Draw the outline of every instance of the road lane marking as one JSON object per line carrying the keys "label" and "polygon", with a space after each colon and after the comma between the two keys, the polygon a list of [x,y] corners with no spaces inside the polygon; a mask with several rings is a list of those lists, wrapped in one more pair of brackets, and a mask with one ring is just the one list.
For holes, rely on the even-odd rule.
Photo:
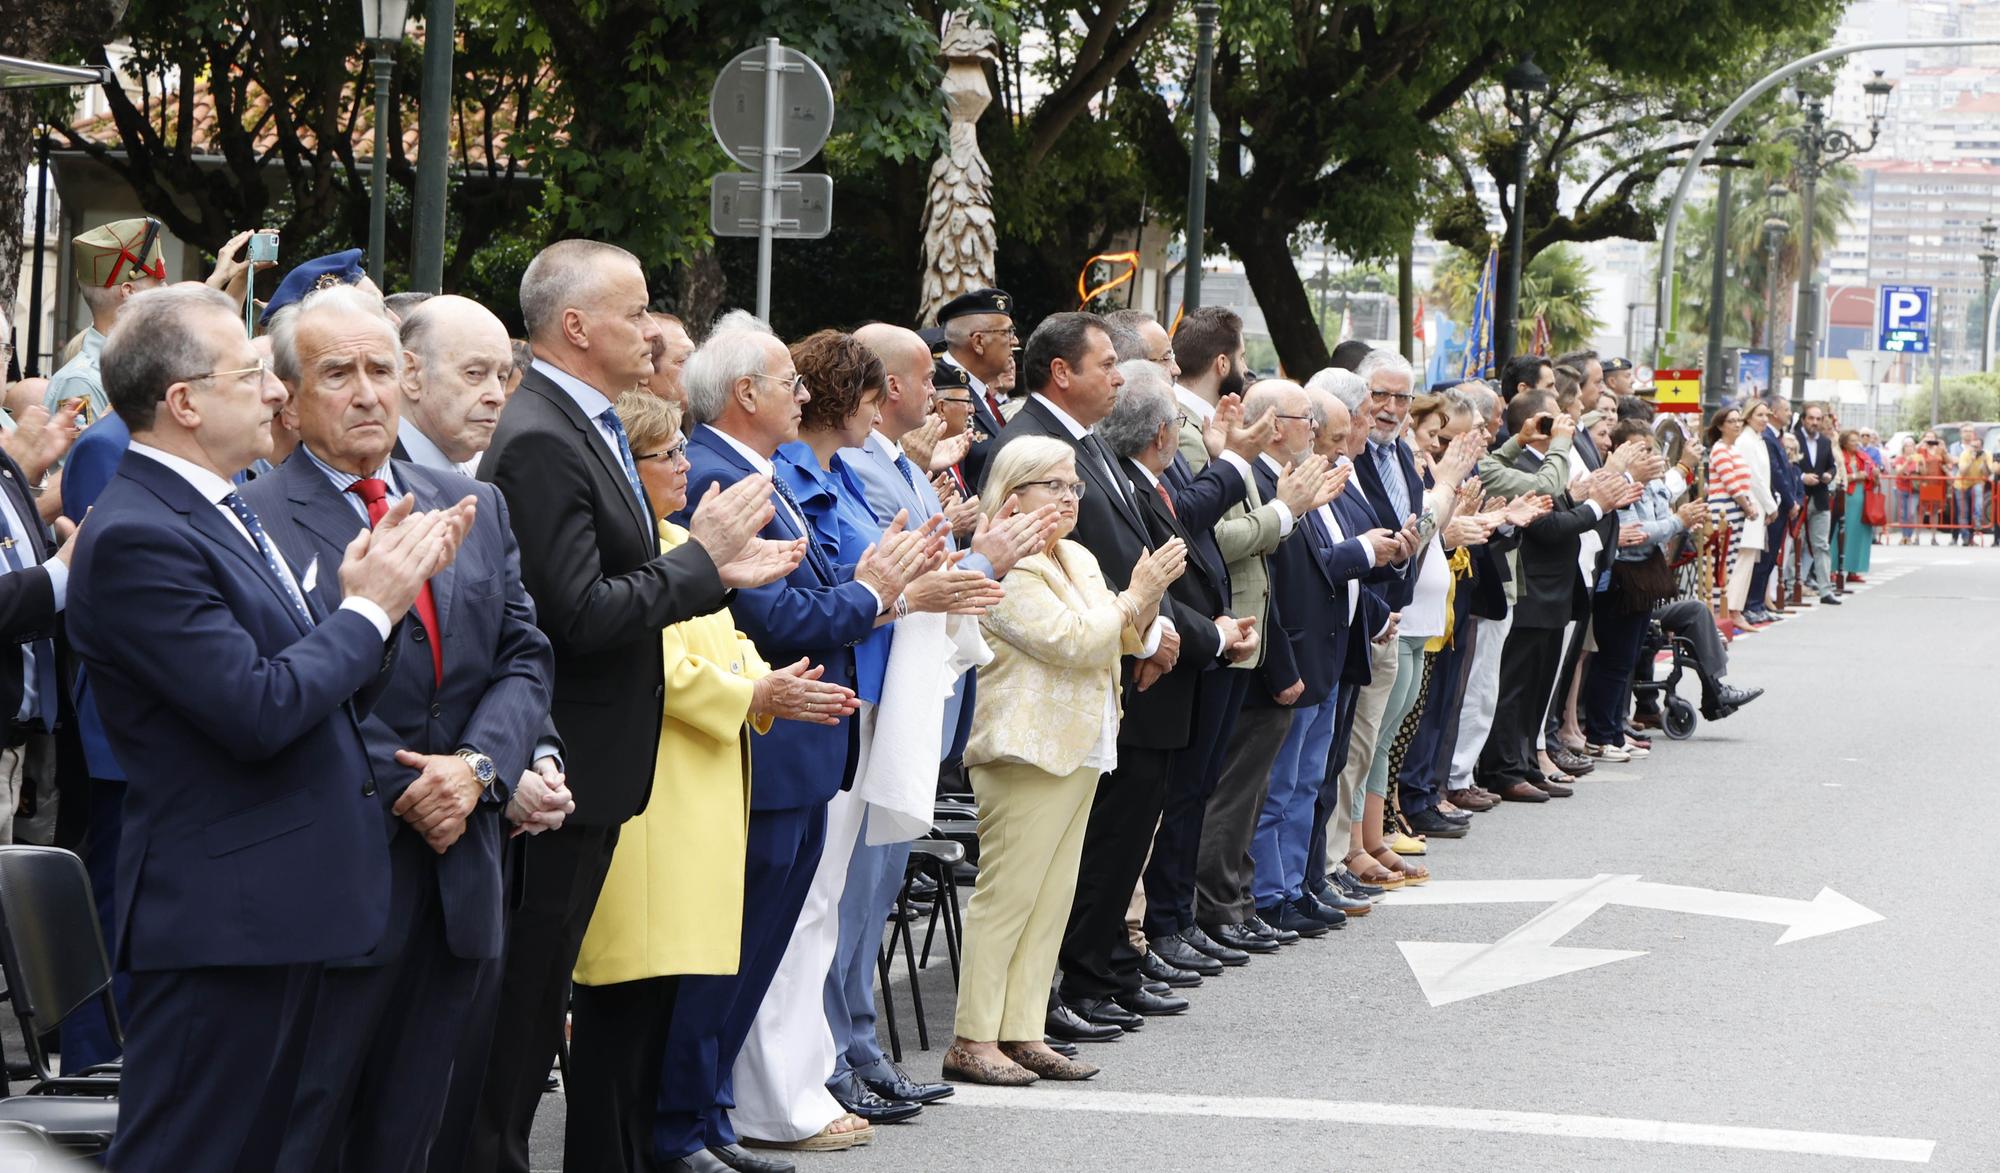
{"label": "road lane marking", "polygon": [[1937,1144],[1934,1140],[1642,1119],[1423,1105],[1276,1098],[1107,1092],[1074,1087],[1057,1090],[996,1088],[960,1084],[951,1110],[982,1109],[1281,1120],[1403,1127],[1726,1148],[1927,1164]]}

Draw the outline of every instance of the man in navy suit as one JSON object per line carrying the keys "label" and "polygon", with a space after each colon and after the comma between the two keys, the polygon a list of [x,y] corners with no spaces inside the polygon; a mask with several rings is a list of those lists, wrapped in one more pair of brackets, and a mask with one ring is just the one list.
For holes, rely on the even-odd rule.
{"label": "man in navy suit", "polygon": [[[279,374],[291,392],[285,412],[302,446],[280,468],[245,487],[243,495],[292,566],[333,566],[344,545],[406,495],[430,510],[471,500],[476,514],[454,564],[429,581],[397,635],[398,660],[373,711],[361,722],[389,849],[390,928],[367,953],[330,964],[298,1023],[308,1057],[286,1126],[280,1168],[421,1169],[437,1131],[454,1055],[471,1020],[476,989],[497,970],[502,940],[501,845],[511,826],[557,826],[569,803],[550,745],[529,773],[530,752],[548,711],[552,656],[547,638],[535,627],[504,502],[493,487],[389,458],[397,435],[399,339],[375,295],[344,284],[313,293],[274,319],[271,333]],[[330,576],[314,574],[320,604],[338,605]]]}
{"label": "man in navy suit", "polygon": [[[754,738],[740,962],[736,974],[682,976],[672,1006],[654,1135],[656,1156],[673,1173],[716,1173],[724,1164],[707,1150],[733,1147],[731,1071],[792,934],[824,847],[827,802],[853,782],[855,725],[852,700],[820,722],[787,721]],[[809,524],[781,478],[771,481],[773,514],[761,537],[784,543],[807,537],[805,561],[779,582],[740,590],[730,608],[737,625],[772,663],[791,663],[804,656],[825,668],[824,679],[852,687],[856,676],[851,646],[902,612],[904,586],[943,561],[942,518],[928,519],[912,530],[894,522],[878,545],[855,565],[835,565],[809,536]],[[683,378],[696,426],[688,440],[689,500],[753,477],[769,477],[776,448],[796,438],[801,406],[809,398],[785,345],[769,332],[739,326],[714,333],[688,362]]]}
{"label": "man in navy suit", "polygon": [[[108,1163],[122,1171],[271,1168],[290,1096],[282,1078],[300,1059],[282,1052],[289,998],[317,985],[323,962],[374,950],[389,927],[389,859],[376,780],[360,727],[395,661],[391,626],[410,608],[425,580],[449,564],[473,512],[469,505],[418,514],[406,501],[317,572],[339,582],[341,601],[329,611],[285,559],[229,478],[271,451],[270,421],[282,405],[228,298],[212,290],[189,286],[150,291],[128,302],[102,353],[105,388],[133,439],[117,475],[99,498],[77,550],[69,629],[105,709],[120,714],[107,733],[128,778],[113,940],[133,981],[118,1130]],[[187,1075],[191,1055],[200,1056],[199,1076]]]}
{"label": "man in navy suit", "polygon": [[1772,489],[1779,506],[1766,525],[1766,544],[1754,567],[1744,614],[1746,618],[1759,623],[1768,622],[1770,614],[1768,603],[1770,578],[1786,536],[1790,519],[1801,503],[1803,492],[1802,478],[1795,478],[1780,438],[1790,425],[1791,403],[1781,394],[1772,391],[1763,398],[1771,414],[1761,435],[1768,453]]}

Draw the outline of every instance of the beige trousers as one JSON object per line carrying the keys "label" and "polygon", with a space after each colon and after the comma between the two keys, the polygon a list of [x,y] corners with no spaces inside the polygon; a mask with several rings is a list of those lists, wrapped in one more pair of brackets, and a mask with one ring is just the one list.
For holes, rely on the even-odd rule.
{"label": "beige trousers", "polygon": [[1330,873],[1341,868],[1350,849],[1354,810],[1359,809],[1358,793],[1364,788],[1381,732],[1381,726],[1397,677],[1400,640],[1393,639],[1370,647],[1371,681],[1358,695],[1346,762],[1339,777],[1339,798],[1335,815],[1329,825],[1327,841],[1327,867]]}

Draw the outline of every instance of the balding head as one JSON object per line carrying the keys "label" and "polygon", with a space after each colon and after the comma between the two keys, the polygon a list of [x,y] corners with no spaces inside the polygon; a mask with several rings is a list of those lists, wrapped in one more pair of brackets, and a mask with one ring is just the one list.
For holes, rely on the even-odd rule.
{"label": "balding head", "polygon": [[853,338],[882,361],[886,377],[884,390],[879,406],[882,430],[886,436],[896,440],[923,424],[934,390],[932,375],[934,366],[929,347],[916,332],[893,324],[876,322],[862,326],[854,332]]}
{"label": "balding head", "polygon": [[43,403],[50,382],[46,377],[36,376],[21,379],[7,388],[4,398],[0,405],[17,420],[28,406]]}
{"label": "balding head", "polygon": [[1306,389],[1317,428],[1314,438],[1314,452],[1332,460],[1346,453],[1352,425],[1352,415],[1346,405],[1326,387],[1309,384]]}
{"label": "balding head", "polygon": [[401,329],[404,364],[400,384],[404,415],[452,461],[463,463],[490,445],[512,374],[513,347],[502,322],[483,305],[461,296],[447,295],[427,299],[410,312]]}
{"label": "balding head", "polygon": [[1243,397],[1243,418],[1251,423],[1268,413],[1277,415],[1276,425],[1265,450],[1281,462],[1306,455],[1312,447],[1312,420],[1309,397],[1299,384],[1285,380],[1270,379],[1257,381]]}
{"label": "balding head", "polygon": [[540,252],[528,265],[521,279],[520,300],[524,321],[537,356],[614,399],[652,376],[654,347],[661,337],[659,324],[649,315],[646,279],[637,258],[622,248],[602,242],[574,239],[555,242]]}

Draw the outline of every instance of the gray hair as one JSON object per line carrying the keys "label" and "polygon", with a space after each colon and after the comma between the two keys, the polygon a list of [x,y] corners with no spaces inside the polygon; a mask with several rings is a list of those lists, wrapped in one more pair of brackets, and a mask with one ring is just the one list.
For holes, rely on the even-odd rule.
{"label": "gray hair", "polygon": [[775,336],[775,332],[770,325],[750,311],[741,309],[726,311],[711,325],[710,336],[733,331],[745,331]]}
{"label": "gray hair", "polygon": [[599,291],[599,264],[608,259],[621,259],[638,265],[638,258],[624,249],[605,242],[581,239],[557,241],[546,247],[531,260],[522,275],[519,301],[527,333],[532,340],[557,327],[564,310],[593,303]]}
{"label": "gray hair", "polygon": [[387,295],[383,299],[384,308],[400,320],[405,320],[421,305],[435,296],[429,291],[403,291]]}
{"label": "gray hair", "polygon": [[114,409],[134,434],[152,429],[157,406],[171,385],[213,369],[216,358],[194,329],[197,317],[214,311],[238,318],[237,306],[225,295],[202,284],[180,284],[139,292],[126,301],[106,339],[99,360],[101,382]]}
{"label": "gray hair", "polygon": [[[768,327],[757,329],[731,323],[737,314],[724,316],[716,328],[686,362],[682,375],[682,384],[687,396],[688,414],[697,423],[712,423],[721,417],[727,406],[731,389],[740,378],[765,374],[766,353],[765,340],[773,336]],[[762,326],[753,316],[744,315],[749,321]]]}
{"label": "gray hair", "polygon": [[1105,326],[1111,337],[1118,360],[1123,363],[1135,360],[1150,360],[1152,356],[1139,329],[1142,325],[1156,321],[1153,315],[1143,310],[1126,308],[1104,315]]}
{"label": "gray hair", "polygon": [[273,354],[273,369],[280,379],[288,383],[296,382],[302,374],[295,344],[299,321],[308,313],[333,312],[368,317],[378,321],[391,342],[391,351],[400,369],[402,344],[394,324],[387,315],[381,299],[375,294],[355,285],[337,284],[310,292],[299,301],[282,309],[272,319],[269,330]]}
{"label": "gray hair", "polygon": [[1491,390],[1482,383],[1468,382],[1448,389],[1445,393],[1448,414],[1469,414],[1482,424],[1492,417],[1494,405],[1497,398]]}
{"label": "gray hair", "polygon": [[1385,349],[1375,349],[1362,359],[1354,372],[1367,384],[1378,371],[1402,375],[1414,385],[1415,380],[1413,368],[1409,361],[1396,351]]}
{"label": "gray hair", "polygon": [[1353,371],[1338,367],[1327,367],[1316,373],[1307,383],[1307,388],[1322,390],[1331,394],[1352,411],[1358,411],[1368,395],[1367,381]]}
{"label": "gray hair", "polygon": [[1269,412],[1283,413],[1286,393],[1294,385],[1282,380],[1261,380],[1244,393],[1242,403],[1242,417],[1245,423],[1253,423]]}
{"label": "gray hair", "polygon": [[1176,416],[1176,405],[1164,374],[1157,364],[1145,359],[1121,361],[1119,369],[1125,380],[1112,411],[1092,429],[1113,453],[1122,457],[1133,456],[1153,443],[1163,426]]}

